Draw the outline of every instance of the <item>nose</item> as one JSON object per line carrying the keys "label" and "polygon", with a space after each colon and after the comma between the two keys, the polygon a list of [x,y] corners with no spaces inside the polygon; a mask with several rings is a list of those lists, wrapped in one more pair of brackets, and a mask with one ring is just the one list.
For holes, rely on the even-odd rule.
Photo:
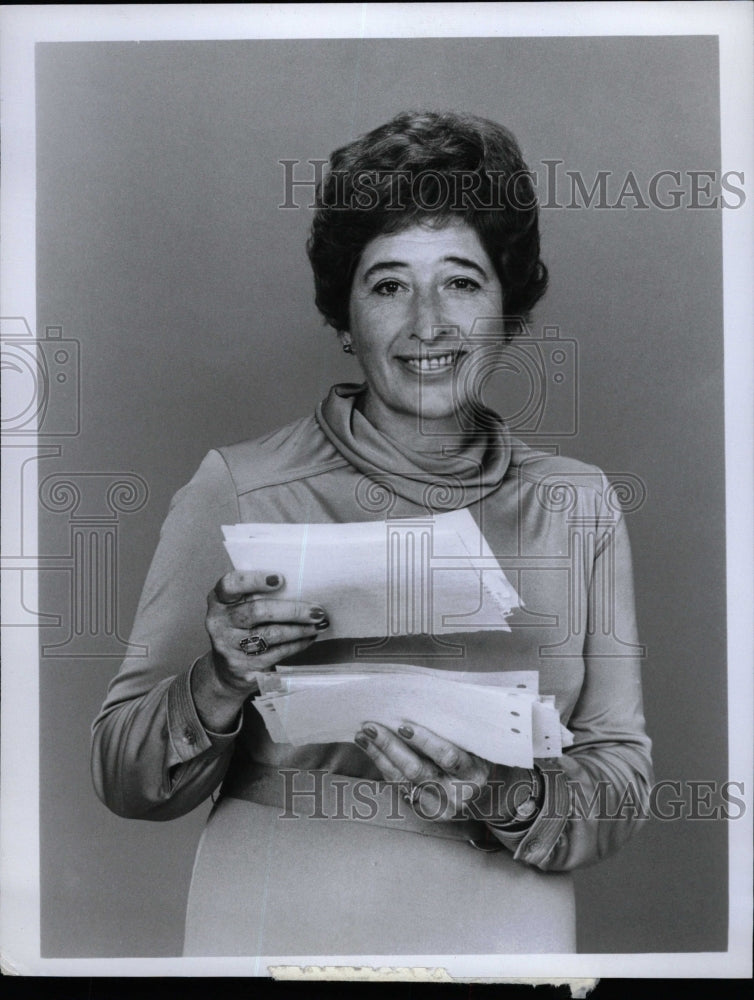
{"label": "nose", "polygon": [[455,336],[458,332],[458,328],[447,320],[437,293],[432,290],[418,290],[412,300],[412,307],[409,319],[410,325],[409,336],[424,342],[430,342],[444,336]]}

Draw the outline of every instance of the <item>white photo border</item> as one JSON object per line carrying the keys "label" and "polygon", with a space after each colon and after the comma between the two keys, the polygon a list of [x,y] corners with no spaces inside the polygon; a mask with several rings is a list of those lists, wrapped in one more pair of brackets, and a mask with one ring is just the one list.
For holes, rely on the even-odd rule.
{"label": "white photo border", "polygon": [[[722,171],[743,171],[747,182],[753,177],[754,66],[750,47],[754,14],[752,4],[723,3],[636,3],[389,4],[28,6],[2,9],[2,99],[3,117],[1,315],[24,316],[36,330],[34,46],[36,42],[292,38],[489,37],[717,35],[720,57]],[[245,958],[163,958],[69,959],[40,957],[38,639],[35,628],[3,629],[2,775],[0,961],[5,974],[72,976],[268,976],[270,967],[346,967],[442,969],[457,980],[499,981],[526,976],[548,981],[582,976],[744,978],[751,976],[752,892],[752,801],[740,822],[729,824],[729,949],[721,953],[606,955],[601,954],[457,956],[266,956]],[[752,688],[754,591],[752,509],[754,462],[752,403],[754,396],[754,335],[751,288],[754,271],[754,198],[735,211],[723,214],[729,696],[729,777],[752,774]],[[3,551],[8,551],[16,526],[8,516],[3,523]],[[12,511],[19,498],[4,494],[3,511]],[[34,546],[34,525],[26,539]]]}

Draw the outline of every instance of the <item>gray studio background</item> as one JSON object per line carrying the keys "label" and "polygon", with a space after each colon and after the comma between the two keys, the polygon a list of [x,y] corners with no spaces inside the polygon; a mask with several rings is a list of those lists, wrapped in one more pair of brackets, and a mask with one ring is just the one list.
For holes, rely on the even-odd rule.
{"label": "gray studio background", "polygon": [[[304,245],[310,213],[278,210],[283,195],[281,159],[327,158],[329,151],[407,107],[462,108],[501,121],[514,130],[533,169],[552,158],[592,180],[599,170],[634,172],[644,185],[657,170],[720,169],[716,39],[661,38],[378,40],[47,44],[37,46],[38,168],[38,327],[57,326],[80,343],[81,433],[64,439],[61,455],[40,460],[40,480],[50,473],[129,473],[142,478],[150,491],[145,507],[118,517],[117,603],[120,634],[126,635],[170,496],[190,477],[209,447],[253,436],[309,412],[333,382],[353,378],[355,369],[315,311]],[[725,629],[721,220],[716,210],[653,210],[543,210],[543,252],[551,271],[551,289],[537,310],[535,327],[555,325],[578,345],[579,433],[559,443],[565,453],[642,479],[647,501],[627,518],[634,548],[639,622],[646,649],[645,699],[658,779],[723,781],[727,774]],[[43,657],[40,665],[42,952],[45,956],[178,955],[192,857],[209,805],[167,825],[118,819],[97,802],[88,779],[89,727],[119,660],[95,655]],[[580,950],[598,952],[713,951],[727,948],[727,826],[719,821],[652,822],[617,856],[577,875]],[[60,642],[72,612],[64,559],[56,571],[41,574],[40,609],[63,616],[61,628],[43,628],[43,643]],[[41,522],[41,553],[64,553],[70,517],[46,512]]]}

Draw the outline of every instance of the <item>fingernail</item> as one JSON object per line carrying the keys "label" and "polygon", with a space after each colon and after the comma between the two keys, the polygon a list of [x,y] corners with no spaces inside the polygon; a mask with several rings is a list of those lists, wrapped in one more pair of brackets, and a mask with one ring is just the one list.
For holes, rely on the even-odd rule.
{"label": "fingernail", "polygon": [[368,725],[363,725],[362,729],[365,734],[372,739],[377,739],[378,733],[374,726]]}
{"label": "fingernail", "polygon": [[272,574],[266,577],[266,584],[271,587],[277,587],[280,583],[280,579],[278,575]]}
{"label": "fingernail", "polygon": [[357,745],[363,749],[367,749],[369,745],[368,739],[359,732],[354,738]]}
{"label": "fingernail", "polygon": [[399,735],[408,740],[413,739],[414,733],[413,729],[409,726],[405,725],[401,725],[398,729]]}
{"label": "fingernail", "polygon": [[324,619],[326,615],[324,609],[317,607],[311,607],[309,613],[310,617],[315,620]]}
{"label": "fingernail", "polygon": [[324,617],[324,619],[320,621],[315,625],[315,629],[319,631],[325,630],[330,627],[330,623],[328,619]]}

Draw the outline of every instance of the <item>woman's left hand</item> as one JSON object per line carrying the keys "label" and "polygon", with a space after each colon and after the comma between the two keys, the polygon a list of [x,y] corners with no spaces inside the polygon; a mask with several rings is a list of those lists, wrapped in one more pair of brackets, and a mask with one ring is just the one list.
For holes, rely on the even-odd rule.
{"label": "woman's left hand", "polygon": [[371,759],[387,781],[412,785],[411,803],[422,817],[438,821],[448,820],[466,811],[467,806],[484,794],[494,765],[487,761],[460,748],[422,726],[406,723],[398,728],[398,735],[386,727],[373,722],[365,722],[354,740]]}

